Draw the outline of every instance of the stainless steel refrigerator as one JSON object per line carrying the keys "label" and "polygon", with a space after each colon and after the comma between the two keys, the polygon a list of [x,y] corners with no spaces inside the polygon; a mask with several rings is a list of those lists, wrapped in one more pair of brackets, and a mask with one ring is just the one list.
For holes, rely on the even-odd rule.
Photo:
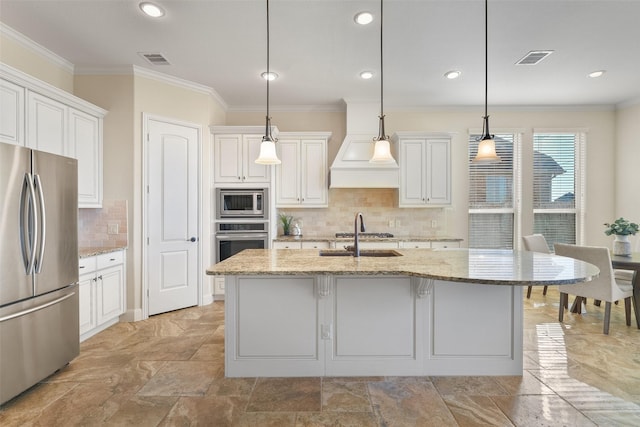
{"label": "stainless steel refrigerator", "polygon": [[77,161],[73,159],[11,145],[0,143],[0,405],[58,370],[79,354],[78,265],[77,212]]}

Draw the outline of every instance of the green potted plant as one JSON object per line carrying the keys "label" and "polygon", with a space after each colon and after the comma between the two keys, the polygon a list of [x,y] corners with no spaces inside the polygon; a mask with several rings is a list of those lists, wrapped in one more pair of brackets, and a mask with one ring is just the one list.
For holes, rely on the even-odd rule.
{"label": "green potted plant", "polygon": [[285,235],[290,235],[291,225],[294,217],[283,212],[282,212],[278,214],[279,218],[279,219],[282,226],[284,236]]}
{"label": "green potted plant", "polygon": [[605,223],[605,235],[614,235],[615,239],[613,243],[613,254],[623,256],[631,256],[631,244],[629,241],[629,235],[635,235],[639,230],[639,225],[620,217],[612,223]]}

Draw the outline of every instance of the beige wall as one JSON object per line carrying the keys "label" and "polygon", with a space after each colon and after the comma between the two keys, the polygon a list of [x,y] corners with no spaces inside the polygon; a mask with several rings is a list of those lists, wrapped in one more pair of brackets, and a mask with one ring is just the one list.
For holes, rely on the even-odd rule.
{"label": "beige wall", "polygon": [[640,222],[640,174],[638,173],[640,166],[640,103],[618,109],[616,114],[617,144],[615,156],[616,196],[616,215],[624,217],[635,222]]}
{"label": "beige wall", "polygon": [[[615,158],[616,115],[614,109],[548,110],[518,108],[513,111],[502,109],[491,112],[491,129],[493,133],[514,130],[523,133],[523,200],[530,201],[523,203],[522,234],[532,233],[533,216],[531,203],[532,195],[532,137],[534,129],[576,130],[581,129],[587,131],[587,151],[586,244],[608,245],[610,239],[602,233],[602,224],[614,216],[616,211],[615,187],[614,162]],[[396,131],[415,131],[448,132],[453,134],[451,151],[452,161],[452,207],[443,209],[410,210],[416,212],[413,223],[401,221],[404,225],[392,232],[405,235],[413,233],[415,229],[428,230],[433,234],[467,238],[467,202],[468,198],[467,177],[467,156],[469,129],[480,132],[482,124],[482,110],[461,109],[447,111],[406,112],[392,111],[386,113],[386,131],[391,134]],[[329,146],[329,164],[333,162],[346,130],[346,113],[326,112],[292,113],[277,112],[272,114],[272,124],[277,126],[280,131],[333,131]],[[380,194],[379,200],[389,201],[388,190],[354,190],[363,203],[355,207],[343,191],[329,190],[331,208],[328,212],[333,217],[332,209],[337,211],[336,215],[344,215],[343,210],[364,208]],[[264,113],[229,113],[227,119],[228,125],[259,125],[264,123]],[[301,209],[289,211],[304,222],[305,233],[315,235],[322,234],[312,229],[317,214]],[[396,204],[375,212],[377,216],[403,219],[406,215],[406,209],[399,209]],[[438,219],[437,230],[430,230],[431,219]],[[385,222],[379,217],[374,224],[382,228]]]}
{"label": "beige wall", "polygon": [[72,67],[65,67],[59,62],[53,63],[50,58],[47,58],[36,52],[27,48],[15,40],[0,33],[0,61],[10,66],[20,70],[38,79],[48,83],[58,88],[73,94],[74,75]]}

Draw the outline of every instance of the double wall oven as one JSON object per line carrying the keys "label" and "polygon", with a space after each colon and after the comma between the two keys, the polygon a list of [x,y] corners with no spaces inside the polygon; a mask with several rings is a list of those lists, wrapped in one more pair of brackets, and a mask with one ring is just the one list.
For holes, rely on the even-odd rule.
{"label": "double wall oven", "polygon": [[263,188],[257,189],[220,189],[216,190],[216,209],[215,246],[216,262],[222,261],[236,254],[245,249],[263,249],[268,247],[269,231],[268,206],[268,189]]}

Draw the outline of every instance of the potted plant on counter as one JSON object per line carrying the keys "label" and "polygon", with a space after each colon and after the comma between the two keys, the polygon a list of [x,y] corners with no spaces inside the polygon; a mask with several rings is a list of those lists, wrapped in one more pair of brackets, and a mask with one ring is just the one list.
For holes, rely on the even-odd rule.
{"label": "potted plant on counter", "polygon": [[280,212],[278,216],[283,230],[283,234],[286,236],[290,235],[291,225],[293,220],[293,216],[285,214],[284,212]]}
{"label": "potted plant on counter", "polygon": [[613,244],[613,254],[623,256],[631,256],[631,244],[629,241],[629,235],[635,235],[639,230],[639,225],[620,217],[612,223],[605,223],[605,234],[609,236],[613,234],[615,237]]}

